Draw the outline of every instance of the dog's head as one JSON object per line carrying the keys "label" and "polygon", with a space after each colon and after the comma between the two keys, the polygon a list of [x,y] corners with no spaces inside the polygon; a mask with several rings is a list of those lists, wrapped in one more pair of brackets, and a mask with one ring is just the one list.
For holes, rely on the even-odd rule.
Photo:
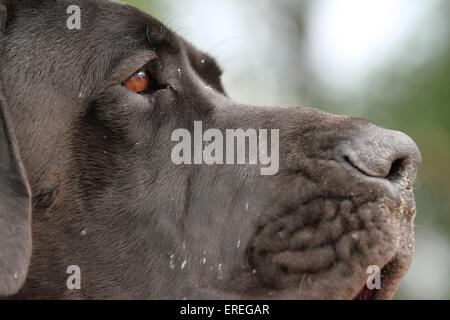
{"label": "dog's head", "polygon": [[[221,72],[214,60],[152,18],[128,6],[105,1],[65,0],[43,1],[20,0],[9,3],[1,64],[2,80],[0,145],[0,294],[13,295],[27,278],[19,297],[165,298],[390,298],[410,263],[413,250],[413,220],[415,213],[412,188],[420,155],[415,143],[403,133],[382,129],[364,120],[327,114],[310,108],[274,108],[245,106],[231,100],[225,93],[220,80]],[[75,264],[81,269],[81,290],[68,290],[66,269]],[[367,280],[378,267],[381,273],[381,289],[365,290]],[[78,11],[67,11],[73,4],[81,10],[80,28],[68,28],[68,19]],[[33,254],[27,276],[26,272],[30,256],[30,200],[32,204]]]}

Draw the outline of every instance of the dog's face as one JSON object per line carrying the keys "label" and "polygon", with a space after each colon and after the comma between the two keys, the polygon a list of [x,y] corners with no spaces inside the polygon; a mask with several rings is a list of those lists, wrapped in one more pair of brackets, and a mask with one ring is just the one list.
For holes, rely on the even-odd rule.
{"label": "dog's face", "polygon": [[[128,6],[102,1],[41,1],[21,0],[9,5],[1,69],[6,100],[2,101],[2,120],[6,115],[6,101],[12,125],[3,121],[0,145],[7,159],[0,154],[3,181],[18,181],[16,189],[6,182],[0,189],[0,241],[0,248],[5,254],[0,256],[0,294],[12,294],[25,284],[17,297],[133,298],[391,298],[408,266],[413,252],[413,219],[415,214],[412,187],[420,154],[414,142],[404,134],[379,128],[363,120],[327,114],[310,108],[275,108],[243,106],[233,101],[225,94],[220,78],[221,71],[213,59],[195,48],[154,19]],[[204,129],[260,129],[279,129],[279,167],[275,175],[261,175],[262,164],[198,164],[175,164],[172,158],[175,145],[172,134],[182,127],[194,135],[194,121],[201,121]],[[67,7],[74,4],[81,8],[81,31],[66,28]],[[81,290],[68,290],[66,268],[76,264],[81,270]],[[381,268],[381,289],[371,291],[365,288],[370,265]],[[29,255],[28,185],[32,190],[33,250],[30,268],[26,274]]]}

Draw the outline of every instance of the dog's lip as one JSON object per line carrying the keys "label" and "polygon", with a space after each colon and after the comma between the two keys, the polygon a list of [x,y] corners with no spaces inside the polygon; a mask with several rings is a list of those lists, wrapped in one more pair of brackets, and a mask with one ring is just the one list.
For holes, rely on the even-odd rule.
{"label": "dog's lip", "polygon": [[398,263],[397,258],[397,254],[393,254],[392,258],[381,268],[381,285],[380,289],[369,289],[367,286],[367,278],[369,274],[363,280],[356,283],[353,287],[355,290],[347,295],[317,296],[312,296],[304,295],[302,291],[296,287],[291,287],[279,289],[266,289],[261,288],[257,291],[252,293],[248,292],[238,292],[234,290],[221,289],[208,287],[201,287],[199,293],[208,299],[254,300],[301,300],[306,299],[323,300],[327,299],[338,300],[378,300],[391,299],[395,293],[398,283],[400,279],[395,276],[398,267],[402,268]]}
{"label": "dog's lip", "polygon": [[[269,300],[273,299],[282,300],[315,299],[322,300],[326,299],[349,300],[380,300],[391,299],[394,295],[405,270],[405,256],[410,261],[412,254],[412,250],[410,246],[409,248],[397,248],[387,253],[384,259],[376,264],[380,267],[381,275],[381,289],[371,289],[367,288],[367,281],[370,274],[364,272],[364,279],[356,282],[351,286],[353,290],[347,294],[332,292],[328,295],[322,296],[317,295],[310,297],[308,293],[302,292],[295,286],[280,288],[278,289],[261,286],[261,282],[256,286],[252,284],[250,291],[238,292],[232,289],[214,290],[215,295],[225,299],[252,300],[258,299],[265,300]],[[409,216],[415,210],[415,206],[414,202],[403,203],[403,207],[395,208],[390,210],[401,212]],[[255,269],[251,268],[244,272],[243,276],[255,276]],[[277,253],[292,251],[289,249],[277,251]],[[243,283],[238,276],[237,282]],[[402,274],[399,276],[399,269]]]}
{"label": "dog's lip", "polygon": [[388,268],[392,263],[392,258],[381,270],[380,281],[380,285],[381,285],[379,289],[375,288],[374,289],[370,289],[366,282],[362,287],[362,289],[357,293],[358,294],[351,299],[353,300],[377,300],[381,298],[385,293],[390,294],[384,291],[386,291],[386,286],[390,285],[387,282],[389,281],[388,271],[389,273]]}
{"label": "dog's lip", "polygon": [[[394,259],[393,257],[388,263],[381,268],[381,284],[380,288],[369,289],[366,278],[363,283],[355,284],[354,288],[362,288],[354,294],[347,296],[343,296],[335,299],[350,300],[378,300],[385,299],[386,297],[390,298],[395,292],[388,292],[392,281],[389,276],[388,265],[389,267]],[[294,292],[290,288],[284,289],[277,292],[269,292],[267,295],[269,299],[273,299],[275,297],[287,297],[287,299],[295,299],[298,297],[298,293]]]}
{"label": "dog's lip", "polygon": [[363,286],[356,296],[353,297],[353,300],[381,300],[392,299],[396,292],[400,282],[404,275],[411,261],[413,253],[413,249],[409,248],[407,253],[406,251],[401,249],[397,252],[381,270],[381,285],[380,289],[368,290],[371,291],[369,295],[363,295],[368,292],[365,286]]}
{"label": "dog's lip", "polygon": [[[380,300],[390,298],[394,295],[395,291],[390,290],[392,279],[390,279],[388,270],[391,265],[394,258],[392,258],[386,265],[381,268],[381,287],[378,289],[369,289],[367,285],[367,279],[362,283],[355,284],[354,288],[362,288],[355,293],[351,295],[332,298],[330,299],[349,300]],[[296,289],[292,288],[287,288],[279,290],[272,290],[261,296],[256,297],[259,299],[304,299],[305,297],[301,296],[300,292]],[[316,298],[320,300],[324,298]]]}

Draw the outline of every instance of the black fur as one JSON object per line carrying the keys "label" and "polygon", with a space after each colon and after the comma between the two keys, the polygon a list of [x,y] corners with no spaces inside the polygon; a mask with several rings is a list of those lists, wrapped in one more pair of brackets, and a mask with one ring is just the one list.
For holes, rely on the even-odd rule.
{"label": "black fur", "polygon": [[[379,128],[365,120],[327,114],[310,108],[275,108],[243,106],[226,97],[220,79],[221,70],[211,57],[201,52],[153,18],[131,7],[101,0],[19,0],[10,2],[2,56],[2,81],[8,106],[2,100],[2,117],[8,113],[12,120],[12,130],[2,128],[0,150],[11,144],[11,134],[17,139],[21,155],[14,158],[17,166],[24,166],[28,178],[20,177],[33,193],[33,254],[25,285],[14,298],[274,298],[356,298],[366,282],[368,265],[379,265],[383,270],[382,289],[371,294],[375,298],[391,298],[409,263],[413,246],[412,227],[414,204],[411,189],[420,155],[414,143],[404,134]],[[206,128],[231,129],[235,128],[280,129],[280,172],[274,176],[261,176],[256,165],[175,166],[170,160],[172,131],[178,128],[192,129],[194,120],[202,120]],[[138,95],[125,88],[122,83],[144,65],[161,88],[152,94]],[[18,247],[0,241],[0,250],[27,248],[26,240],[19,234],[11,235],[8,231],[22,225],[1,210],[0,215],[0,240],[13,237]],[[0,294],[11,296],[21,285],[12,288],[6,279],[13,276],[9,256],[0,255]],[[74,4],[81,7],[82,30],[68,30],[66,8]],[[66,285],[68,265],[77,265],[81,268],[82,286],[80,290],[69,290]],[[0,204],[21,204],[10,196],[14,186],[6,186],[0,183]],[[26,187],[19,194],[24,200],[17,212],[25,217]],[[17,173],[7,167],[0,174],[3,180]],[[27,270],[26,254],[17,268]]]}

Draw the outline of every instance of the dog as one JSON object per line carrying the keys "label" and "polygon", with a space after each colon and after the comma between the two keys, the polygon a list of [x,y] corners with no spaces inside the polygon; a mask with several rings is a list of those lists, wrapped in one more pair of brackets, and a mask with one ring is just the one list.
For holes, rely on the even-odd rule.
{"label": "dog", "polygon": [[[410,264],[414,248],[413,227],[415,208],[413,185],[421,157],[417,145],[404,133],[381,128],[363,119],[329,114],[315,109],[300,107],[283,108],[249,106],[236,103],[227,95],[221,82],[221,70],[215,60],[150,16],[130,6],[103,0],[2,0],[7,12],[2,37],[0,106],[0,296],[14,299],[391,299]],[[196,123],[201,123],[204,130],[279,130],[279,167],[273,175],[261,174],[262,163],[177,164],[170,160],[175,146],[172,133],[180,129],[193,134]],[[69,6],[79,7],[80,27],[68,28]],[[371,269],[380,280],[378,288],[368,287]]]}

